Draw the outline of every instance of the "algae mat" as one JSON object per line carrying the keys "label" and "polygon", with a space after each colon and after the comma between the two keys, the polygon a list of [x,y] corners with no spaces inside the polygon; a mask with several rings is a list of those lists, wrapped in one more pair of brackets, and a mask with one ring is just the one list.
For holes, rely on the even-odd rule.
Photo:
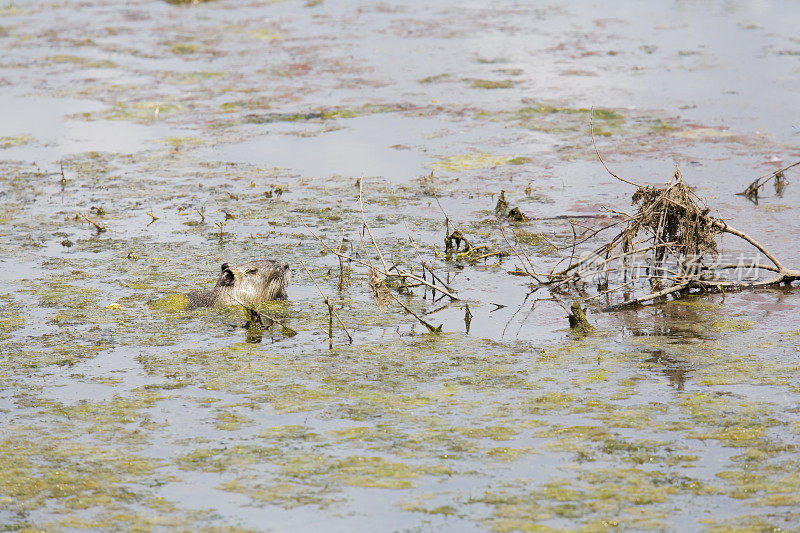
{"label": "algae mat", "polygon": [[[739,226],[788,258],[800,257],[797,186],[764,195],[758,207],[735,195],[755,177],[798,158],[797,125],[785,110],[798,96],[797,6],[787,1],[757,8],[714,2],[700,6],[561,4],[404,3],[307,1],[119,2],[93,0],[76,6],[35,1],[0,5],[0,380],[0,530],[515,531],[797,530],[800,495],[800,374],[797,288],[692,298],[615,314],[588,313],[594,329],[583,337],[570,332],[565,310],[547,294],[532,294],[514,256],[473,261],[446,256],[444,210],[473,244],[504,248],[495,209],[500,194],[529,219],[506,227],[543,270],[554,267],[573,235],[565,216],[585,222],[604,207],[627,210],[632,191],[609,177],[598,162],[587,130],[591,108],[598,145],[616,171],[641,183],[661,183],[679,162],[686,178]],[[294,271],[288,299],[262,309],[294,330],[244,331],[239,309],[187,311],[181,292],[211,288],[221,263],[270,257],[288,261]],[[420,287],[397,298],[443,332],[431,334],[398,305],[376,305],[365,269],[355,263],[341,284],[339,262],[303,226],[368,262],[381,260],[364,250],[357,182],[363,186],[365,214],[388,262],[417,266],[417,252],[462,298],[452,302]],[[328,349],[328,310],[299,261],[303,261],[347,325],[353,342],[338,328]]]}

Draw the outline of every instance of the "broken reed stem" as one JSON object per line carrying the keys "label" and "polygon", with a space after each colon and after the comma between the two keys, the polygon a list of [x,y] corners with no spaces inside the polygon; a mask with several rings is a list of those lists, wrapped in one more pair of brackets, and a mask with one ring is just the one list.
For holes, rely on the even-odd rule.
{"label": "broken reed stem", "polygon": [[[370,263],[343,253],[332,248],[322,239],[301,219],[301,222],[306,228],[323,246],[325,250],[339,257],[344,258],[368,268],[374,268]],[[450,290],[439,287],[416,275],[411,272],[397,269],[398,276],[409,278],[428,287],[439,291],[453,300],[460,300]],[[388,269],[381,271],[377,269],[384,277],[392,276]]]}
{"label": "broken reed stem", "polygon": [[102,233],[108,229],[106,227],[101,225],[82,213],[79,213],[80,216],[95,227],[98,233]]}
{"label": "broken reed stem", "polygon": [[322,297],[329,311],[329,347],[332,347],[332,321],[331,316],[335,316],[337,320],[347,335],[350,343],[352,344],[353,338],[343,321],[330,302],[328,297],[323,292],[317,283],[310,271],[302,260],[299,261],[307,273]]}
{"label": "broken reed stem", "polygon": [[449,227],[450,219],[447,213],[444,209],[439,199],[437,194],[434,193],[434,197],[436,201],[438,206],[442,212],[445,217],[446,227],[446,235],[450,235]]}
{"label": "broken reed stem", "polygon": [[452,288],[437,275],[436,275],[432,269],[423,259],[419,251],[417,244],[412,235],[408,227],[405,218],[403,221],[409,239],[413,246],[423,268],[423,279],[425,270],[430,274],[435,281],[437,281],[448,290],[452,292]]}
{"label": "broken reed stem", "polygon": [[[339,265],[340,266],[339,273],[339,277],[337,285],[337,289],[340,293],[350,284],[351,274],[351,268],[349,263],[346,270],[347,274],[347,278],[345,278],[345,261],[342,257],[338,257]],[[343,235],[339,250],[340,252],[344,252],[346,249],[346,245],[347,241]]]}
{"label": "broken reed stem", "polygon": [[[480,246],[472,249],[472,246],[466,238],[463,233],[457,225],[453,222],[453,232],[451,233],[449,229],[449,224],[452,222],[448,214],[443,207],[438,197],[435,193],[434,196],[438,206],[445,217],[446,227],[446,246],[447,244],[447,239],[452,235],[458,233],[460,238],[466,243],[465,253],[479,249],[483,247],[489,248],[485,246]],[[458,253],[456,248],[457,256],[458,259]]]}
{"label": "broken reed stem", "polygon": [[373,244],[377,252],[385,271],[388,272],[388,267],[371,231],[371,229],[365,218],[363,202],[363,182],[364,178],[363,175],[359,181],[359,194],[358,198],[359,202],[363,226],[367,229]]}
{"label": "broken reed stem", "polygon": [[490,257],[497,256],[501,258],[502,258],[503,252],[499,251],[492,251],[494,252],[489,252],[478,256],[476,257],[472,257],[471,260],[476,262],[481,260],[482,259],[486,259]]}
{"label": "broken reed stem", "polygon": [[400,301],[390,290],[387,294],[399,305],[408,313],[417,319],[421,324],[427,328],[430,333],[441,333],[442,329],[441,325],[437,327],[434,326],[422,318],[407,306]]}
{"label": "broken reed stem", "polygon": [[648,295],[625,301],[603,308],[604,311],[610,311],[617,310],[622,308],[636,305],[675,293],[680,292],[689,287],[692,281],[687,281],[673,286]]}
{"label": "broken reed stem", "polygon": [[329,340],[329,349],[333,349],[333,309],[328,299],[326,297],[325,302],[328,308],[329,314],[328,334]]}

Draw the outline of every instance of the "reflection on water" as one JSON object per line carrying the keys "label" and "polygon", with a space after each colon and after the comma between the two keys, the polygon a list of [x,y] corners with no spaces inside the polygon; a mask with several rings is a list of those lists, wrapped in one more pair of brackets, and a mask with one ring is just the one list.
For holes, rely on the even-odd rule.
{"label": "reflection on water", "polygon": [[649,363],[653,363],[660,367],[660,371],[667,376],[670,385],[680,391],[684,390],[684,386],[687,378],[691,371],[689,365],[684,361],[676,359],[670,356],[662,349],[653,349],[647,351],[651,356],[643,361]]}

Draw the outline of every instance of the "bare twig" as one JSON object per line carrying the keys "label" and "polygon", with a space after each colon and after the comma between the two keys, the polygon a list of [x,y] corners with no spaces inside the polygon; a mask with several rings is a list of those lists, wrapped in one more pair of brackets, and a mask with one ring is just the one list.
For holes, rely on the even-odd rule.
{"label": "bare twig", "polygon": [[79,213],[80,217],[81,217],[88,222],[94,226],[98,233],[103,233],[101,232],[107,231],[107,228],[91,219],[83,213]]}
{"label": "bare twig", "polygon": [[599,160],[607,172],[612,176],[620,181],[633,186],[640,188],[641,186],[635,183],[628,180],[622,178],[610,170],[602,158],[597,147],[594,134],[593,123],[593,119],[594,107],[592,107],[590,114],[590,132],[594,149],[597,156]]}
{"label": "bare twig", "polygon": [[[783,180],[785,171],[786,171],[796,166],[800,165],[800,160],[794,163],[777,170],[761,176],[750,183],[744,191],[737,193],[737,195],[743,195],[752,201],[757,204],[758,200],[759,190],[765,186],[771,179],[779,180]],[[785,186],[785,180],[780,182]],[[782,194],[782,189],[778,194]]]}
{"label": "bare twig", "polygon": [[[500,229],[502,235],[505,241],[509,247],[519,259],[526,274],[534,279],[541,284],[541,280],[536,275],[534,266],[529,256],[525,252],[525,257],[531,268],[529,269],[524,260],[522,256],[517,249],[517,247],[511,244],[505,233],[502,223]],[[524,254],[524,248],[523,251]]]}
{"label": "bare twig", "polygon": [[302,260],[299,261],[307,273],[322,297],[329,311],[329,347],[332,347],[332,338],[333,334],[332,329],[332,320],[331,316],[335,317],[347,335],[350,343],[352,344],[353,338],[343,321],[330,302],[329,298],[325,295],[317,283],[310,271]]}
{"label": "bare twig", "polygon": [[[745,233],[729,226],[723,218],[709,215],[710,209],[683,181],[677,166],[672,178],[662,189],[651,186],[639,187],[632,198],[639,210],[634,214],[612,211],[623,217],[624,226],[614,237],[587,256],[574,260],[575,251],[571,254],[568,266],[557,272],[555,266],[543,284],[549,284],[552,292],[568,286],[581,293],[582,301],[588,301],[617,292],[626,292],[623,301],[609,305],[604,309],[613,310],[641,304],[672,295],[682,294],[695,290],[736,290],[770,286],[800,280],[800,270],[789,270],[763,245]],[[708,255],[718,258],[718,236],[726,233],[734,235],[745,241],[771,262],[763,265],[756,260],[734,264],[730,263],[708,262]],[[742,280],[722,275],[725,270],[740,271],[744,269],[773,272],[777,275],[769,279]],[[581,282],[588,280],[588,275],[602,275],[595,296],[587,296],[581,292]],[[626,294],[637,282],[648,281],[652,292],[638,297]],[[623,277],[619,284],[609,287],[609,274],[613,272],[623,272]],[[589,238],[614,225],[610,225],[590,233]],[[642,256],[643,262],[631,261],[632,256]],[[579,241],[578,237],[573,232],[573,241]]]}
{"label": "bare twig", "polygon": [[407,224],[405,218],[403,221],[409,239],[413,246],[423,268],[423,277],[425,269],[431,275],[434,280],[439,282],[443,286],[450,291],[454,290],[436,274],[426,261],[422,257],[418,248],[417,244],[410,231]]}
{"label": "bare twig", "polygon": [[372,233],[369,225],[366,220],[364,212],[363,197],[363,183],[364,179],[363,174],[359,182],[359,194],[358,198],[359,202],[363,226],[367,229],[373,244],[377,252],[383,266],[384,270],[388,272],[388,267]]}
{"label": "bare twig", "polygon": [[739,237],[748,242],[755,247],[762,253],[782,272],[786,270],[784,266],[764,247],[748,235],[727,225],[725,221],[718,219],[714,221],[714,226],[718,228],[722,231]]}
{"label": "bare twig", "polygon": [[[340,252],[332,248],[322,239],[301,219],[301,222],[312,235],[321,243],[325,250],[339,257],[347,259],[357,264],[370,268],[374,268],[371,264],[365,261]],[[399,270],[397,275],[411,279],[428,287],[437,290],[443,294],[454,300],[460,300],[452,291],[439,287],[409,271]],[[388,269],[379,272],[386,277],[392,276]]]}
{"label": "bare twig", "polygon": [[426,321],[416,313],[407,306],[400,301],[395,295],[390,292],[387,294],[399,305],[408,313],[414,317],[423,325],[427,328],[430,333],[441,333],[442,329],[442,325],[436,327]]}
{"label": "bare twig", "polygon": [[613,305],[608,306],[603,309],[605,311],[617,310],[622,308],[636,305],[672,294],[680,292],[687,288],[691,285],[692,281],[687,281],[682,283],[681,283],[648,295],[633,299],[624,301]]}
{"label": "bare twig", "polygon": [[[277,319],[243,303],[232,294],[227,294],[230,298],[243,307],[249,319],[247,324],[250,324],[254,318],[257,322],[257,325],[265,329],[271,327],[273,323],[276,323],[287,331],[289,336],[293,336],[297,334],[295,330]],[[268,324],[264,325],[262,317],[266,318],[269,322]]]}

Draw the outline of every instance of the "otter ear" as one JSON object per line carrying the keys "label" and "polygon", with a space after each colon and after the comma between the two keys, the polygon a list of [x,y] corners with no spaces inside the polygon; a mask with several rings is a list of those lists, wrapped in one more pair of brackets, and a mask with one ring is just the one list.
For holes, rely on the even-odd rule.
{"label": "otter ear", "polygon": [[227,269],[227,263],[220,277],[221,284],[226,286],[233,285],[235,281],[235,277],[233,272],[228,268]]}
{"label": "otter ear", "polygon": [[221,272],[225,272],[224,271],[229,268],[229,264],[227,263],[223,263],[221,266]]}

